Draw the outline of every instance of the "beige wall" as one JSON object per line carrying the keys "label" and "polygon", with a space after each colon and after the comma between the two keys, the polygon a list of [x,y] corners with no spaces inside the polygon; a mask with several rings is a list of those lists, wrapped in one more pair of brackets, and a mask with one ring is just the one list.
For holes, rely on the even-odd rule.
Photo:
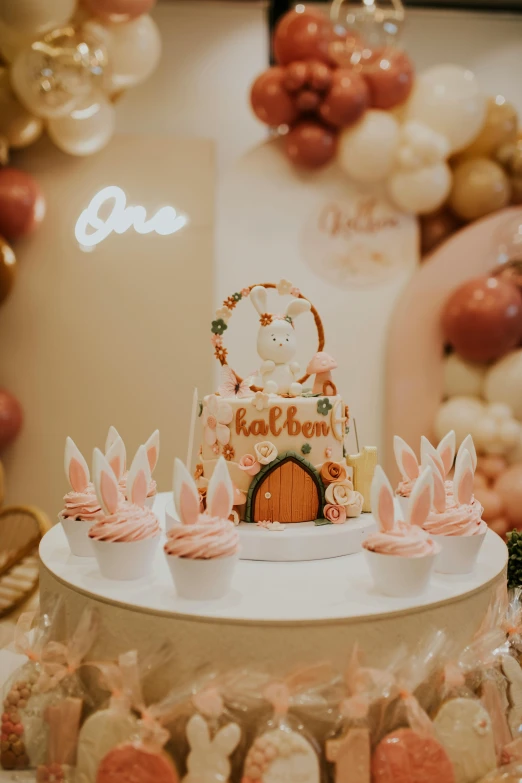
{"label": "beige wall", "polygon": [[[211,387],[211,356],[209,323],[213,297],[212,278],[214,189],[214,149],[211,141],[127,135],[116,137],[106,150],[90,159],[71,159],[42,143],[23,154],[22,165],[36,175],[47,195],[48,213],[37,235],[16,245],[20,275],[12,295],[0,312],[0,381],[20,398],[26,414],[24,432],[5,456],[9,502],[37,503],[53,516],[59,511],[66,484],[62,466],[65,436],[71,435],[90,463],[93,446],[103,445],[109,424],[114,424],[124,437],[131,455],[156,427],[161,428],[162,446],[157,476],[160,489],[170,489],[174,455],[185,455],[193,387],[197,384],[203,393]],[[118,185],[126,192],[128,203],[144,205],[150,217],[160,206],[170,204],[190,217],[189,226],[170,236],[140,235],[131,230],[121,235],[113,234],[89,253],[82,252],[74,236],[75,221],[97,191],[108,185]]]}

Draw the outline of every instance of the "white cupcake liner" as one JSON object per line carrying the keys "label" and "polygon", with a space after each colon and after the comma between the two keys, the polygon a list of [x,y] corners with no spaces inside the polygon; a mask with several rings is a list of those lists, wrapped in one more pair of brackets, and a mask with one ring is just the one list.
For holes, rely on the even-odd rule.
{"label": "white cupcake liner", "polygon": [[152,508],[156,499],[156,492],[154,495],[146,497],[145,506],[149,508]]}
{"label": "white cupcake liner", "polygon": [[415,596],[427,589],[439,551],[439,547],[434,554],[418,557],[406,557],[377,553],[369,550],[363,549],[375,586],[382,594],[393,597],[408,597]]}
{"label": "white cupcake liner", "polygon": [[91,542],[101,575],[106,579],[126,581],[143,578],[151,574],[156,550],[160,540],[160,535],[151,538],[129,542],[110,542],[91,539]]}
{"label": "white cupcake liner", "polygon": [[481,547],[485,538],[487,531],[487,527],[483,533],[470,536],[453,536],[435,535],[431,534],[431,538],[440,546],[441,550],[435,562],[435,572],[447,574],[467,574],[473,571]]}
{"label": "white cupcake liner", "polygon": [[78,557],[94,557],[94,553],[88,533],[95,520],[80,520],[64,518],[60,514],[58,518],[63,528],[72,554]]}
{"label": "white cupcake liner", "polygon": [[400,495],[396,495],[396,499],[398,500],[400,509],[401,511],[402,519],[405,521],[410,498],[408,497],[404,497]]}
{"label": "white cupcake liner", "polygon": [[215,600],[223,597],[230,589],[233,573],[239,557],[237,553],[231,556],[221,558],[201,559],[182,558],[165,554],[166,559],[179,597],[194,600]]}

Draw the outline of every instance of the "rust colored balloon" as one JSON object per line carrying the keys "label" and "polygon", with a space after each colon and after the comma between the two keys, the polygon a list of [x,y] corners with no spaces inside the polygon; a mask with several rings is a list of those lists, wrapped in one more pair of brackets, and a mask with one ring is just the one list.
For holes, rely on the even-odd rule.
{"label": "rust colored balloon", "polygon": [[326,91],[331,86],[333,73],[331,68],[327,65],[319,61],[308,63],[308,81],[311,88],[319,92]]}
{"label": "rust colored balloon", "polygon": [[315,113],[320,105],[321,99],[319,93],[312,90],[301,90],[295,97],[295,104],[298,111],[303,114],[310,113]]}
{"label": "rust colored balloon", "polygon": [[297,118],[297,111],[292,98],[284,87],[285,69],[278,67],[272,67],[259,76],[255,81],[251,90],[251,105],[254,112],[260,120],[270,126],[289,125],[293,124]]}
{"label": "rust colored balloon", "polygon": [[335,154],[337,137],[333,131],[316,122],[301,122],[290,131],[285,138],[285,144],[287,155],[294,164],[310,168],[318,168],[331,161]]}
{"label": "rust colored balloon", "polygon": [[461,224],[454,214],[448,210],[444,208],[433,213],[420,217],[421,243],[421,251],[423,257],[431,252],[446,239],[459,229]]}
{"label": "rust colored balloon", "polygon": [[13,442],[17,436],[22,426],[23,420],[23,414],[21,406],[17,399],[9,392],[6,389],[0,388],[0,451]]}
{"label": "rust colored balloon", "polygon": [[391,48],[375,50],[369,58],[364,60],[362,68],[362,73],[368,85],[370,92],[370,103],[373,108],[388,110],[405,102],[409,96],[414,82],[414,68],[409,58],[405,52]]}
{"label": "rust colored balloon", "polygon": [[7,242],[0,237],[0,306],[6,299],[10,293],[14,283],[16,275],[16,260],[14,252]]}
{"label": "rust colored balloon", "polygon": [[300,11],[292,10],[283,16],[276,27],[273,42],[273,48],[276,61],[281,65],[285,65],[295,60],[319,60],[330,64],[331,58],[329,51],[330,45],[341,40],[343,36],[336,33],[330,20],[322,13],[309,10]]}
{"label": "rust colored balloon", "polygon": [[352,70],[344,69],[338,69],[333,74],[331,86],[318,112],[325,122],[338,128],[352,125],[359,120],[369,105],[369,91],[365,81],[359,74]]}
{"label": "rust colored balloon", "polygon": [[522,336],[522,296],[515,286],[498,278],[484,276],[469,281],[461,285],[448,299],[442,312],[442,326],[444,338],[464,360],[472,362],[489,362],[499,358],[517,346]]}
{"label": "rust colored balloon", "polygon": [[302,61],[296,61],[289,64],[285,69],[283,80],[283,87],[289,92],[296,92],[308,85],[309,71],[309,63]]}
{"label": "rust colored balloon", "polygon": [[0,235],[4,236],[9,240],[14,240],[32,232],[43,219],[45,212],[45,201],[38,184],[34,178],[25,172],[9,167],[0,170]]}

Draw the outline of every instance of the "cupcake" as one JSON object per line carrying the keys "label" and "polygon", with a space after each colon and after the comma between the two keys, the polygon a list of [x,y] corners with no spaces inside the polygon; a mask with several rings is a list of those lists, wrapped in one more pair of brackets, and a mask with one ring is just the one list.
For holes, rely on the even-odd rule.
{"label": "cupcake", "polygon": [[[407,443],[398,436],[394,436],[394,451],[397,464],[401,474],[401,479],[395,493],[400,505],[403,516],[405,519],[410,496],[421,469],[415,453]],[[436,448],[431,443],[425,436],[421,436],[421,464],[423,465],[427,456],[431,458],[444,479],[451,469],[455,454],[455,446],[456,438],[455,433],[452,429],[441,440]]]}
{"label": "cupcake", "polygon": [[103,517],[93,525],[89,532],[91,542],[101,575],[107,579],[130,580],[150,575],[161,532],[158,521],[152,510],[146,506],[147,487],[150,481],[150,470],[145,447],[140,446],[128,473],[127,484],[128,501],[122,498],[116,477],[110,465],[99,449],[95,449],[93,471],[96,492],[104,513]]}
{"label": "cupcake", "polygon": [[180,597],[199,600],[222,598],[229,590],[233,572],[238,559],[239,545],[239,536],[234,524],[229,520],[234,500],[233,487],[224,458],[220,457],[208,486],[205,512],[201,512],[199,494],[194,481],[181,461],[176,459],[174,477],[174,500],[178,516],[181,521],[169,530],[164,550],[177,592]]}
{"label": "cupcake", "polygon": [[375,585],[379,591],[389,596],[399,597],[414,596],[423,591],[428,585],[436,557],[441,549],[422,527],[430,511],[433,497],[433,477],[431,468],[426,468],[415,482],[410,498],[405,521],[395,519],[393,490],[382,468],[377,466],[371,486],[372,511],[379,525],[379,531],[371,534],[364,540],[362,545]]}
{"label": "cupcake", "polygon": [[83,456],[71,438],[67,436],[65,450],[65,472],[72,490],[64,496],[64,506],[58,517],[67,538],[71,553],[76,556],[82,557],[95,556],[88,535],[90,529],[95,522],[103,517],[103,511],[90,478],[89,469]]}
{"label": "cupcake", "polygon": [[[118,480],[120,490],[126,498],[127,496],[127,481],[128,473],[126,470],[126,451],[124,443],[121,437],[114,426],[110,426],[105,446],[105,455],[115,474]],[[145,447],[150,469],[151,476],[147,490],[146,505],[152,508],[157,494],[157,486],[156,481],[152,478],[152,474],[157,464],[159,453],[160,440],[159,435],[159,430],[155,430],[146,442]]]}
{"label": "cupcake", "polygon": [[460,448],[457,457],[453,481],[444,483],[439,473],[434,468],[434,493],[433,508],[423,524],[424,531],[430,534],[442,549],[434,567],[437,572],[459,574],[470,573],[473,569],[487,531],[487,524],[482,519],[483,508],[473,495],[473,485],[475,465],[472,454],[465,448]]}

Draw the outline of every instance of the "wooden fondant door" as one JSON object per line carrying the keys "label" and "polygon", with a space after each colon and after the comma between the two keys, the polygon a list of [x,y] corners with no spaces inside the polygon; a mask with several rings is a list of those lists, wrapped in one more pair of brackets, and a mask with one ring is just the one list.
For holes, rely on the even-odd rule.
{"label": "wooden fondant door", "polygon": [[257,522],[261,520],[277,521],[284,523],[312,521],[318,517],[320,502],[318,489],[314,480],[308,471],[298,463],[292,460],[288,460],[275,467],[258,486],[254,503],[253,521]]}

